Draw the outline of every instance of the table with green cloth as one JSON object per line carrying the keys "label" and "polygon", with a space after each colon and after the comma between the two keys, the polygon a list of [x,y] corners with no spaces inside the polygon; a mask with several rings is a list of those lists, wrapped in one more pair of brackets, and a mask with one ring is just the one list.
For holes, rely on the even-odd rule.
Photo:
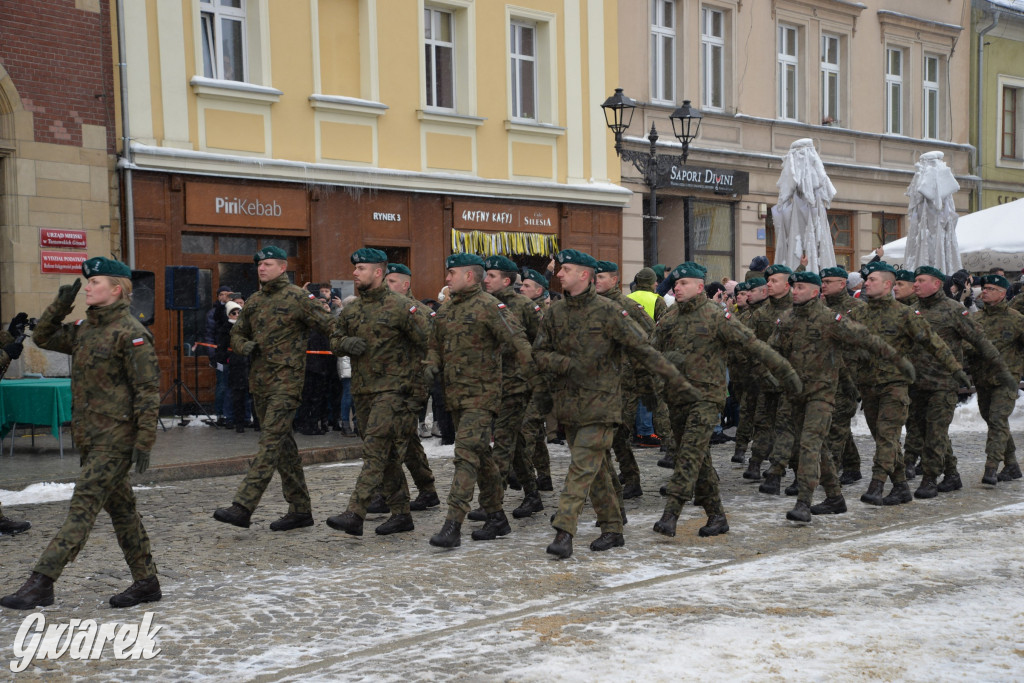
{"label": "table with green cloth", "polygon": [[[63,456],[63,446],[60,428],[62,424],[72,419],[71,378],[40,378],[36,379],[4,380],[0,381],[0,438],[4,437],[16,425],[49,425],[52,433],[59,443],[61,456]],[[11,452],[13,453],[13,434],[12,436]]]}

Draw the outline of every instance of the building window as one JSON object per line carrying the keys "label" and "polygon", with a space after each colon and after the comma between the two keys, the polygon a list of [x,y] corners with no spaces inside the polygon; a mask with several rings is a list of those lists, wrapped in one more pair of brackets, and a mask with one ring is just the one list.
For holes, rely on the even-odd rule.
{"label": "building window", "polygon": [[707,276],[708,282],[721,281],[725,278],[733,276],[734,271],[735,249],[734,242],[735,236],[732,204],[688,199],[686,203],[686,229],[685,258],[700,263],[708,269]]}
{"label": "building window", "polygon": [[1019,120],[1021,109],[1021,101],[1024,88],[1004,86],[1002,90],[1001,141],[1001,155],[1002,159],[1017,160],[1022,158],[1021,143],[1019,132]]}
{"label": "building window", "polygon": [[821,103],[822,125],[839,124],[840,118],[840,38],[834,35],[823,34],[821,42]]}
{"label": "building window", "polygon": [[779,118],[789,120],[798,120],[798,75],[799,63],[798,40],[798,28],[780,23],[778,30],[778,56]]}
{"label": "building window", "polygon": [[247,80],[246,65],[246,25],[245,0],[200,0],[200,13],[204,76],[208,78],[243,82]]}
{"label": "building window", "polygon": [[536,26],[529,24],[512,22],[510,26],[510,46],[512,113],[512,118],[537,121],[537,87]]}
{"label": "building window", "polygon": [[939,87],[939,80],[940,62],[939,57],[931,55],[925,55],[924,62],[923,85],[923,113],[924,117],[923,126],[924,138],[939,139],[940,106]]}
{"label": "building window", "polygon": [[724,53],[725,47],[724,24],[724,11],[707,8],[701,8],[701,48],[702,70],[702,104],[705,109],[715,109],[720,110],[724,108]]}
{"label": "building window", "polygon": [[896,48],[886,48],[885,94],[886,108],[886,132],[890,134],[903,135],[903,50]]}
{"label": "building window", "polygon": [[651,55],[652,101],[674,102],[675,56],[674,46],[675,42],[675,0],[651,0]]}
{"label": "building window", "polygon": [[853,215],[851,212],[829,211],[827,217],[831,231],[833,243],[837,264],[843,267],[848,271],[852,269],[855,262],[854,255]]}
{"label": "building window", "polygon": [[454,20],[452,12],[429,8],[424,9],[424,21],[425,33],[424,37],[426,78],[426,107],[455,110],[455,63]]}
{"label": "building window", "polygon": [[902,216],[897,214],[875,213],[872,216],[872,231],[879,244],[887,244],[903,237],[903,223]]}

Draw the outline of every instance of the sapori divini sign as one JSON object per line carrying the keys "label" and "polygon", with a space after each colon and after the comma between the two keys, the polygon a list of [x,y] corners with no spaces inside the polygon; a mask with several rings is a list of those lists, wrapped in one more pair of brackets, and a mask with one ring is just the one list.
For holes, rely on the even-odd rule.
{"label": "sapori divini sign", "polygon": [[232,227],[256,227],[292,230],[305,230],[308,226],[308,204],[306,190],[298,188],[273,188],[235,184],[219,184],[186,182],[185,203],[186,223],[196,225],[208,225]]}
{"label": "sapori divini sign", "polygon": [[731,195],[739,195],[748,193],[749,183],[749,172],[723,169],[692,165],[681,166],[672,165],[668,179],[668,186],[712,191],[718,194]]}

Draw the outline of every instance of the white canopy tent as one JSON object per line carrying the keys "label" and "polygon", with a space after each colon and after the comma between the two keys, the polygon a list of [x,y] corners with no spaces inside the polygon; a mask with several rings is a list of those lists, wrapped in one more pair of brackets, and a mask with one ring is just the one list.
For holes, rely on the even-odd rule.
{"label": "white canopy tent", "polygon": [[[995,266],[1004,267],[1008,273],[1019,272],[1024,266],[1024,198],[960,217],[955,231],[964,268],[972,272],[986,271]],[[898,264],[904,261],[907,238],[902,238],[884,245],[883,259],[887,262]],[[867,263],[875,256],[873,251],[861,257],[861,263]]]}

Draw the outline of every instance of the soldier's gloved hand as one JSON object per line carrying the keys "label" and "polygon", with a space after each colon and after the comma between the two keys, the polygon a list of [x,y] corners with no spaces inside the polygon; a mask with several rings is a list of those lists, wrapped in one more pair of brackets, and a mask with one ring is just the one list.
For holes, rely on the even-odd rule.
{"label": "soldier's gloved hand", "polygon": [[137,473],[141,474],[148,470],[150,462],[150,453],[135,447],[132,452],[131,458],[131,462],[135,464],[135,469]]}
{"label": "soldier's gloved hand", "polygon": [[1012,373],[1008,371],[999,373],[998,378],[1001,384],[1010,392],[1015,396],[1019,390],[1019,381],[1014,377]]}
{"label": "soldier's gloved hand", "polygon": [[701,397],[701,393],[681,375],[670,380],[666,384],[666,391],[668,396],[673,403],[680,404],[688,404],[698,401]]}
{"label": "soldier's gloved hand", "polygon": [[258,346],[258,342],[251,340],[244,342],[239,350],[239,353],[244,356],[249,356],[253,354],[257,350]]}
{"label": "soldier's gloved hand", "polygon": [[799,376],[796,372],[792,372],[783,377],[781,382],[782,388],[792,396],[800,396],[803,392],[803,385]]}
{"label": "soldier's gloved hand", "polygon": [[549,392],[541,390],[543,391],[534,391],[532,398],[533,403],[539,415],[544,416],[549,415],[553,408],[553,401]]}
{"label": "soldier's gloved hand", "polygon": [[19,342],[11,342],[3,347],[3,350],[10,359],[14,360],[20,357],[23,350],[23,344]]}
{"label": "soldier's gloved hand", "polygon": [[958,387],[971,388],[971,381],[969,377],[965,371],[961,370],[953,374],[952,378],[956,383]]}
{"label": "soldier's gloved hand", "polygon": [[28,322],[28,315],[24,312],[19,312],[9,325],[8,330],[11,336],[16,338],[24,332],[24,329]]}
{"label": "soldier's gloved hand", "polygon": [[81,287],[81,279],[76,279],[72,285],[60,285],[56,299],[59,304],[63,307],[69,310],[73,307],[74,301],[77,294]]}
{"label": "soldier's gloved hand", "polygon": [[[901,358],[897,365],[900,371],[908,381],[908,383],[913,384],[916,380],[916,370],[912,362],[906,358]],[[960,373],[966,381],[966,376],[961,370]],[[968,379],[966,386],[970,386]],[[957,375],[954,375],[954,379],[957,379]]]}
{"label": "soldier's gloved hand", "polygon": [[429,387],[433,386],[435,380],[440,371],[437,366],[427,364],[423,367],[422,375],[424,383]]}
{"label": "soldier's gloved hand", "polygon": [[360,337],[350,336],[342,338],[342,339],[339,345],[345,355],[353,356],[358,356],[362,354],[366,351],[367,345],[366,341]]}

